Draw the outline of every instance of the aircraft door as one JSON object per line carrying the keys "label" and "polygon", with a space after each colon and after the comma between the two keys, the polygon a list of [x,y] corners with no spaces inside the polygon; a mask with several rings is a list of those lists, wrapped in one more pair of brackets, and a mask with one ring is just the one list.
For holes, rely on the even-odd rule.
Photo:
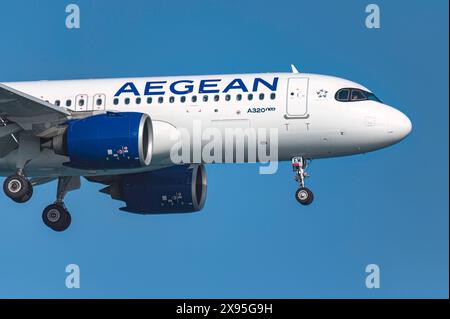
{"label": "aircraft door", "polygon": [[105,109],[106,97],[104,94],[95,94],[93,98],[93,105],[92,109],[95,111],[96,110],[103,110]]}
{"label": "aircraft door", "polygon": [[75,111],[87,111],[88,109],[88,96],[83,94],[79,94],[81,95],[77,95],[75,101]]}
{"label": "aircraft door", "polygon": [[297,77],[288,79],[287,104],[287,117],[306,117],[308,112],[308,90],[309,78],[302,78]]}

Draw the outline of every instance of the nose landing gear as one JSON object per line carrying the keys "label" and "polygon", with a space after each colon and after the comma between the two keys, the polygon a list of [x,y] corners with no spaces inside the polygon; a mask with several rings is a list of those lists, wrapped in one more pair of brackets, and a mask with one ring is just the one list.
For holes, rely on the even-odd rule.
{"label": "nose landing gear", "polygon": [[306,171],[308,164],[308,160],[303,157],[292,157],[292,166],[295,173],[295,179],[299,184],[299,189],[295,192],[295,197],[298,202],[303,205],[310,205],[314,199],[314,195],[311,190],[305,187],[305,178],[309,176]]}

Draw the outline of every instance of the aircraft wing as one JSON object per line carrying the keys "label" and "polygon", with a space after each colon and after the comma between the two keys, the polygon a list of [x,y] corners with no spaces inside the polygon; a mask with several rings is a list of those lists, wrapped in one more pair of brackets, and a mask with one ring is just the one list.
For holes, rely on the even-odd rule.
{"label": "aircraft wing", "polygon": [[31,134],[40,137],[51,135],[57,125],[65,122],[71,117],[71,113],[67,110],[44,101],[19,91],[0,83],[0,126],[8,127],[11,122],[16,123],[22,130],[31,131]]}

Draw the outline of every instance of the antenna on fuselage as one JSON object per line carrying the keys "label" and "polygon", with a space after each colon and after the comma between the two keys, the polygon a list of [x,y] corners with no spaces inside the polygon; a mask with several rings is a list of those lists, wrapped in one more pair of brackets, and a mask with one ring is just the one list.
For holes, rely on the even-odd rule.
{"label": "antenna on fuselage", "polygon": [[294,64],[291,64],[291,67],[292,73],[300,73]]}

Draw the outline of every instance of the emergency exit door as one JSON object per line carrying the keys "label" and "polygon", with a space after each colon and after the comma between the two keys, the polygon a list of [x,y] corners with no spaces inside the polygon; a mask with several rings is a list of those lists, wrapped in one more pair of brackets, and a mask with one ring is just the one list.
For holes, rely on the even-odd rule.
{"label": "emergency exit door", "polygon": [[308,110],[308,90],[309,78],[291,78],[288,80],[287,113],[286,111],[288,117],[303,117],[307,116]]}
{"label": "emergency exit door", "polygon": [[103,110],[105,109],[106,97],[104,94],[97,94],[93,96],[93,101],[92,105],[93,105],[92,109],[95,110]]}
{"label": "emergency exit door", "polygon": [[88,96],[84,94],[79,94],[81,95],[77,95],[75,101],[75,111],[87,111],[88,109]]}

